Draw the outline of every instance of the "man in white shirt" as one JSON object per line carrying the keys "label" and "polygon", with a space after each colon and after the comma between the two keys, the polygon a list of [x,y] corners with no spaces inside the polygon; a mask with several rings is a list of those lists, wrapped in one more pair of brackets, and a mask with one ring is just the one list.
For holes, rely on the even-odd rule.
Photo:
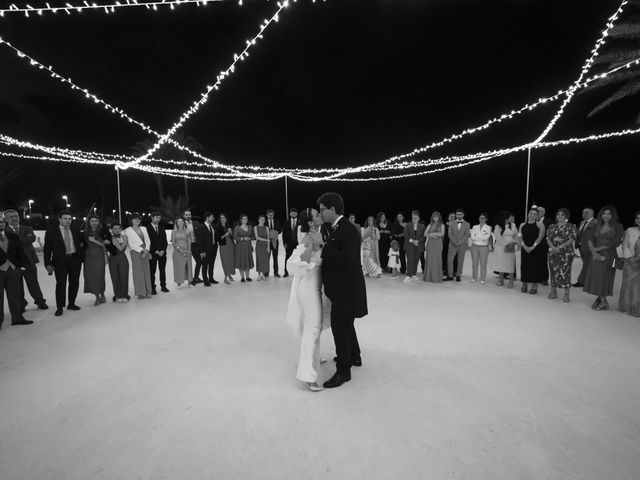
{"label": "man in white shirt", "polygon": [[592,254],[588,244],[588,239],[596,223],[594,216],[594,209],[587,207],[582,210],[582,221],[578,229],[575,247],[579,252],[580,256],[582,259],[582,269],[576,283],[572,286],[577,287],[583,287],[585,277],[592,260]]}

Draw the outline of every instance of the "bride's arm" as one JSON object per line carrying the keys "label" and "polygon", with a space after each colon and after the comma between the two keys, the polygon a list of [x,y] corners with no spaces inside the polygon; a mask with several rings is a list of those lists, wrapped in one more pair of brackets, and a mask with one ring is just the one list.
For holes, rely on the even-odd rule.
{"label": "bride's arm", "polygon": [[315,263],[309,261],[312,253],[312,247],[301,243],[293,252],[289,259],[287,261],[287,270],[294,275],[302,276],[306,274],[306,271],[315,268]]}

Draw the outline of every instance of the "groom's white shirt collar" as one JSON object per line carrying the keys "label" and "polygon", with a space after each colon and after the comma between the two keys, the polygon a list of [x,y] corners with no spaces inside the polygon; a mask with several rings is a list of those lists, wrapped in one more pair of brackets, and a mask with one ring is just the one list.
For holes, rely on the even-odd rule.
{"label": "groom's white shirt collar", "polygon": [[343,218],[343,215],[339,215],[337,219],[333,222],[332,227],[335,227],[340,220],[341,219]]}

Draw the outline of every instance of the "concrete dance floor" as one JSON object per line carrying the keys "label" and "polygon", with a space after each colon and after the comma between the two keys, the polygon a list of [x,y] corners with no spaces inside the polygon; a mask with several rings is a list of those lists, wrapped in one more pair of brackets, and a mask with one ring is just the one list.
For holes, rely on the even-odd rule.
{"label": "concrete dance floor", "polygon": [[[357,323],[365,366],[352,369],[352,381],[337,389],[314,393],[298,390],[295,378],[298,345],[284,321],[291,279],[176,290],[150,299],[94,307],[91,295],[80,295],[81,312],[66,312],[61,318],[29,308],[26,316],[36,322],[33,326],[3,328],[0,332],[0,480],[242,479],[450,479],[495,480],[554,479],[599,480],[640,479],[640,320],[616,312],[617,298],[609,312],[594,312],[588,307],[593,299],[575,290],[570,304],[546,300],[546,287],[536,297],[496,286],[493,278],[484,286],[468,283],[469,271],[461,284],[403,284],[388,277],[367,280],[370,315]],[[322,357],[332,359],[334,350],[329,330],[322,336]],[[55,304],[52,277],[40,274],[50,307]],[[331,360],[320,372],[323,381],[335,370]]]}

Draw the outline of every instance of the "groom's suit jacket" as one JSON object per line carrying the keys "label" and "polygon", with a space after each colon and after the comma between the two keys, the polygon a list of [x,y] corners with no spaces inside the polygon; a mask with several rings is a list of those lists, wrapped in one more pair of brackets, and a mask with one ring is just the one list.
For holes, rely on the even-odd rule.
{"label": "groom's suit jacket", "polygon": [[365,282],[362,269],[360,252],[361,244],[361,233],[344,217],[339,220],[336,226],[329,229],[329,236],[323,248],[322,255],[323,260],[321,269],[325,293],[332,303],[332,308],[346,313],[351,313],[356,318],[361,318],[368,314]]}

